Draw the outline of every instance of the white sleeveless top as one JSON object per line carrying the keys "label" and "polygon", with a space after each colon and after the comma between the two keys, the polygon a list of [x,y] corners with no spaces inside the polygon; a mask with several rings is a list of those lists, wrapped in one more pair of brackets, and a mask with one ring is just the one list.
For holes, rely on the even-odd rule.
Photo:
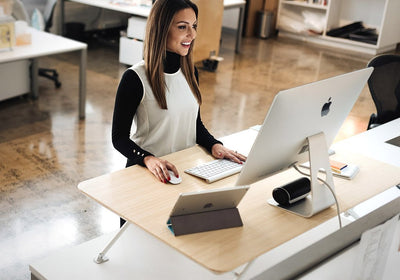
{"label": "white sleeveless top", "polygon": [[130,68],[138,74],[143,86],[143,97],[137,109],[131,129],[131,139],[143,149],[148,151],[158,157],[196,145],[196,123],[199,105],[190,88],[180,68],[176,73],[172,74],[164,73],[166,85],[166,92],[167,110],[160,108],[155,98],[145,72],[144,60]]}

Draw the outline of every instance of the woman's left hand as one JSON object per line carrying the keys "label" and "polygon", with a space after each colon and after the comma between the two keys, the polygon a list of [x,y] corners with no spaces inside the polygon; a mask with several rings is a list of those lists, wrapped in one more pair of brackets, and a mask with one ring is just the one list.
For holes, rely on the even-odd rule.
{"label": "woman's left hand", "polygon": [[212,155],[216,158],[220,159],[225,158],[235,162],[240,163],[246,161],[247,158],[243,155],[232,150],[228,149],[221,144],[217,143],[219,144],[214,144],[212,147]]}

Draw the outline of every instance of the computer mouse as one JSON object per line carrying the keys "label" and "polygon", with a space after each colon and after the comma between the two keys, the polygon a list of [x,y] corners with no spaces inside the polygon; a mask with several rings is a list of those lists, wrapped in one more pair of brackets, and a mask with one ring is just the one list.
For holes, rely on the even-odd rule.
{"label": "computer mouse", "polygon": [[172,184],[178,184],[182,182],[182,178],[180,177],[176,177],[173,171],[169,170],[168,171],[170,175],[170,180],[168,182]]}

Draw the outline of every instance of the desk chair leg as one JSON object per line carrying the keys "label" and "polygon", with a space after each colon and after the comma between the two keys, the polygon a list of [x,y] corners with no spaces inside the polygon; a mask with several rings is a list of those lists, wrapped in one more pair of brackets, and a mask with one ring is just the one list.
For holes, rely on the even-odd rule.
{"label": "desk chair leg", "polygon": [[113,238],[99,254],[94,258],[94,262],[98,264],[100,264],[109,260],[105,255],[106,255],[109,250],[119,238],[127,228],[129,226],[129,222],[125,222],[125,223],[120,229],[118,232]]}

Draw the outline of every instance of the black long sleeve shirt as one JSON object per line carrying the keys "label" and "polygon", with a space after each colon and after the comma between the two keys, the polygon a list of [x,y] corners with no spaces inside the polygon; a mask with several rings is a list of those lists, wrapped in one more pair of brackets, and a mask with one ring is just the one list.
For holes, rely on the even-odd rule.
{"label": "black long sleeve shirt", "polygon": [[[135,71],[128,69],[123,75],[119,84],[116,96],[112,125],[112,143],[115,148],[128,159],[126,166],[137,164],[144,166],[143,158],[153,154],[143,149],[130,139],[131,128],[134,116],[141,101],[143,96],[143,86],[138,75]],[[215,139],[207,130],[202,122],[199,109],[196,122],[196,143],[202,146],[210,152],[213,145],[217,143],[222,143]],[[164,64],[164,72],[169,74],[176,73],[180,67],[180,55],[171,52],[167,52],[166,60]],[[198,73],[196,68],[195,71],[196,78],[198,81]]]}

